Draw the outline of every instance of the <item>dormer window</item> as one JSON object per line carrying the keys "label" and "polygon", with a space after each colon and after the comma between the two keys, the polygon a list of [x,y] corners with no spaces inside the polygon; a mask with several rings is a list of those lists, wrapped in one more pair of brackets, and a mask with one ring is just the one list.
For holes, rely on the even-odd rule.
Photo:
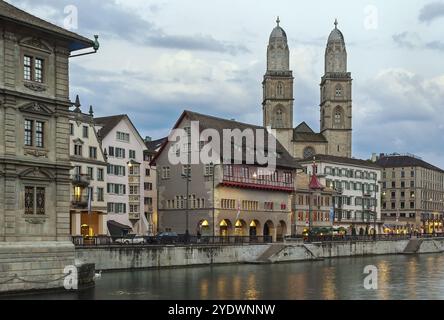
{"label": "dormer window", "polygon": [[44,77],[44,60],[40,58],[33,57],[25,54],[24,59],[24,80],[37,82],[42,83],[43,83]]}

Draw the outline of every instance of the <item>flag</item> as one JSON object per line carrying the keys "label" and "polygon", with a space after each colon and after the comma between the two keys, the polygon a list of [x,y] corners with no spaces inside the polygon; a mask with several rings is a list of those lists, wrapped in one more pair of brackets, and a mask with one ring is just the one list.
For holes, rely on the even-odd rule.
{"label": "flag", "polygon": [[92,207],[91,209],[92,203],[92,188],[88,188],[88,214],[91,214],[92,212]]}
{"label": "flag", "polygon": [[334,209],[335,208],[331,208],[330,211],[330,221],[333,222],[334,222],[335,215],[334,217],[335,214]]}

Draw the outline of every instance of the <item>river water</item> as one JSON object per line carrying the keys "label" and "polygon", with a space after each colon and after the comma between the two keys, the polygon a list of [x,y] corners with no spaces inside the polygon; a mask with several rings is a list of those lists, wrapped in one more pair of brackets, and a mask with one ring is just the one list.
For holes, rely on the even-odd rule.
{"label": "river water", "polygon": [[[287,300],[313,299],[320,300],[345,299],[359,300],[364,299],[415,299],[440,300],[444,299],[444,254],[432,254],[428,255],[402,255],[344,258],[312,262],[303,262],[268,265],[231,265],[159,270],[147,270],[103,273],[102,278],[98,280],[95,287],[78,292],[47,293],[38,295],[14,297],[21,299],[99,299],[198,300],[202,299],[217,300],[254,300],[258,299]],[[378,290],[367,290],[364,286],[364,267],[374,265],[378,271],[377,278]]]}

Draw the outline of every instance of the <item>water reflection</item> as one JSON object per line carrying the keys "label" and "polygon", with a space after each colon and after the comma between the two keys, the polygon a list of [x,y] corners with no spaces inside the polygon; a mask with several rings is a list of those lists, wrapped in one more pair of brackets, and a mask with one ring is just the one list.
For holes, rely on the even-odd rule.
{"label": "water reflection", "polygon": [[[324,300],[349,299],[444,299],[444,254],[432,254],[430,255],[408,255],[346,258],[313,262],[305,262],[269,265],[240,265],[158,270],[151,270],[104,273],[95,287],[84,291],[30,296],[20,296],[14,298],[27,299],[165,299],[169,300],[190,299],[216,300],[221,299],[251,300],[262,299],[284,300],[289,299],[320,299]],[[363,269],[370,264],[378,267],[378,290],[365,290]]]}

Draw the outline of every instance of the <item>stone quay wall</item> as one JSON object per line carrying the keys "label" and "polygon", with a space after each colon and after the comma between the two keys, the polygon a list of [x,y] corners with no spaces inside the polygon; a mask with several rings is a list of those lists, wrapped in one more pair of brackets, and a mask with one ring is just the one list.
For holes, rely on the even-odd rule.
{"label": "stone quay wall", "polygon": [[[305,261],[342,257],[377,255],[404,254],[410,240],[391,241],[372,241],[338,242],[305,244],[301,243],[233,246],[200,246],[176,247],[172,246],[158,247],[136,246],[88,247],[76,247],[76,258],[85,263],[95,263],[96,270],[115,270],[193,266],[217,264],[258,263],[271,263]],[[423,239],[416,253],[433,253],[444,252],[444,239]]]}
{"label": "stone quay wall", "polygon": [[25,291],[30,290],[42,290],[59,288],[63,288],[64,282],[64,271],[65,267],[74,265],[75,261],[75,250],[74,245],[70,242],[2,242],[0,245],[0,293]]}

